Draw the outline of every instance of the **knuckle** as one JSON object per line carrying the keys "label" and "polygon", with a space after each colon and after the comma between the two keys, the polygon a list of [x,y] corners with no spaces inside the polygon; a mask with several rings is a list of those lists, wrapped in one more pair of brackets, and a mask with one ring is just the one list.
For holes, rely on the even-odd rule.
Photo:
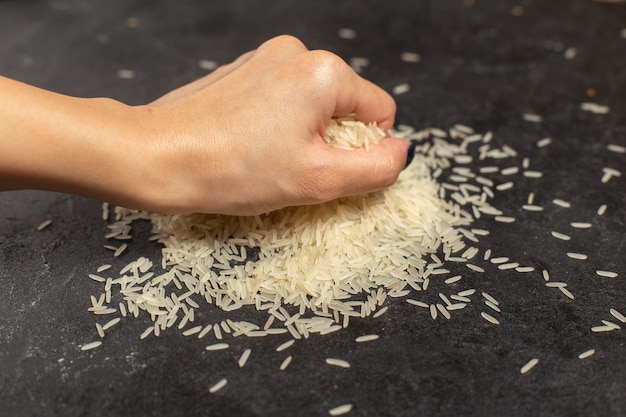
{"label": "knuckle", "polygon": [[321,50],[315,50],[307,52],[307,63],[313,71],[329,80],[334,80],[337,75],[345,71],[347,67],[347,65],[343,59],[329,51]]}
{"label": "knuckle", "polygon": [[305,50],[307,49],[303,43],[299,39],[294,36],[290,35],[279,35],[265,42],[260,48],[269,48],[276,49],[281,51],[290,50]]}

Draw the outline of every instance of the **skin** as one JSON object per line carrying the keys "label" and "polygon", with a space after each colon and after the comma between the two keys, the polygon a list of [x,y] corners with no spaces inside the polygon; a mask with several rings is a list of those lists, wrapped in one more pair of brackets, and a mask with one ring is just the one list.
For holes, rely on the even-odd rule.
{"label": "skin", "polygon": [[406,162],[409,142],[389,137],[366,152],[361,149],[350,151],[329,147],[323,140],[324,131],[331,117],[354,113],[357,119],[367,122],[375,121],[385,131],[392,127],[395,114],[395,102],[386,92],[359,76],[339,57],[329,52],[308,49],[296,38],[280,35],[201,79],[177,89],[146,105],[130,106],[108,98],[77,98],[51,92],[0,77],[0,90],[6,99],[0,101],[0,190],[37,189],[72,193],[128,207],[164,213],[200,212],[239,215],[261,214],[285,207],[320,203],[344,196],[374,191],[393,185]]}

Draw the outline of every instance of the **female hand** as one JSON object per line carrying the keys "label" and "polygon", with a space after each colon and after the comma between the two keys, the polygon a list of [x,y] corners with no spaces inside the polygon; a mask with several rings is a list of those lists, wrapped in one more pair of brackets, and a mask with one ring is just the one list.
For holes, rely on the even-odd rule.
{"label": "female hand", "polygon": [[[358,76],[340,57],[325,51],[310,51],[298,40],[287,35],[272,39],[227,65],[146,105],[131,107],[109,99],[77,99],[46,92],[32,92],[34,101],[38,93],[43,114],[70,124],[52,131],[51,141],[41,141],[38,153],[56,163],[56,168],[39,160],[36,164],[41,169],[20,176],[0,165],[0,177],[9,178],[20,187],[39,188],[78,193],[128,207],[167,213],[201,212],[240,215],[260,214],[288,206],[320,203],[344,196],[378,190],[393,184],[407,161],[408,141],[388,138],[366,151],[361,149],[350,151],[330,147],[323,140],[325,128],[333,116],[353,113],[357,119],[367,122],[375,121],[385,131],[392,128],[396,104],[386,92]],[[42,133],[22,128],[18,133],[25,140]]]}

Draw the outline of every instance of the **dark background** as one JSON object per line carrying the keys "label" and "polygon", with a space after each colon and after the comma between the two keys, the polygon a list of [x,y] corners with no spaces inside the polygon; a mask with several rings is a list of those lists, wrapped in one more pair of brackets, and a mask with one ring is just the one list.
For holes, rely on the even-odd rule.
{"label": "dark background", "polygon": [[[229,351],[204,352],[206,343],[171,330],[157,339],[138,340],[149,319],[126,320],[109,331],[102,347],[85,353],[79,345],[95,339],[94,318],[88,311],[90,294],[99,294],[101,287],[86,276],[107,261],[119,267],[143,254],[158,260],[159,248],[147,242],[149,225],[136,224],[134,241],[118,260],[104,247],[106,227],[101,218],[100,202],[59,194],[30,191],[0,193],[0,416],[324,416],[331,407],[353,402],[355,416],[626,416],[626,330],[592,334],[590,328],[612,318],[610,307],[625,313],[626,177],[600,184],[604,165],[626,171],[626,155],[608,152],[607,143],[626,145],[626,41],[619,33],[626,25],[626,7],[581,0],[459,1],[174,1],[34,0],[0,2],[0,74],[49,89],[76,96],[109,96],[133,105],[147,102],[206,73],[197,63],[201,58],[226,63],[274,35],[290,32],[310,47],[328,49],[347,59],[364,56],[371,61],[361,74],[389,91],[398,83],[410,83],[411,91],[397,97],[397,122],[415,126],[448,128],[458,122],[495,134],[494,144],[508,144],[531,161],[531,168],[545,172],[541,180],[515,176],[516,188],[498,194],[493,204],[519,220],[510,225],[481,220],[477,225],[493,231],[479,246],[537,269],[528,275],[489,267],[485,274],[472,274],[458,265],[449,267],[466,274],[463,284],[494,295],[501,302],[500,327],[480,319],[481,297],[450,321],[429,319],[428,312],[398,299],[388,300],[389,312],[377,319],[353,320],[347,330],[301,342],[279,355],[273,349],[288,338],[233,339]],[[553,280],[565,280],[576,297],[573,301],[545,285],[539,270],[548,268]],[[579,110],[585,100],[611,106],[609,115],[597,115]],[[530,191],[545,211],[533,214],[520,209]],[[326,366],[324,357],[342,357],[353,365],[349,370]],[[433,303],[444,285],[435,283],[428,292],[414,297]],[[421,53],[420,63],[403,63],[398,57],[403,50]],[[253,351],[247,366],[238,370],[235,361],[247,346]],[[541,361],[528,375],[520,375],[519,368],[535,356]],[[356,335],[380,333],[378,342],[354,344]],[[207,388],[224,376],[230,383],[213,396]],[[357,39],[340,39],[336,32],[343,27],[356,29]],[[573,239],[567,243],[550,237],[551,229],[569,233]],[[525,122],[521,114],[529,112],[544,116],[541,124]],[[619,272],[618,279],[596,277],[596,268]],[[593,229],[571,230],[571,221],[591,221]],[[589,261],[578,261],[566,257],[567,251],[588,253]],[[295,358],[286,372],[277,371],[287,352]],[[576,355],[592,347],[597,354],[582,362]],[[135,79],[119,79],[119,69],[135,70]],[[572,202],[568,210],[550,203],[556,197]],[[540,150],[535,143],[548,135],[554,144]],[[36,226],[48,218],[54,223],[39,233]],[[200,312],[200,319],[220,314],[207,308]],[[258,317],[255,312],[241,311],[234,318]],[[566,60],[564,50],[576,47],[576,57]],[[608,213],[599,218],[595,211],[604,202]],[[586,95],[590,87],[597,93],[593,100]],[[126,22],[136,17],[137,28]]]}

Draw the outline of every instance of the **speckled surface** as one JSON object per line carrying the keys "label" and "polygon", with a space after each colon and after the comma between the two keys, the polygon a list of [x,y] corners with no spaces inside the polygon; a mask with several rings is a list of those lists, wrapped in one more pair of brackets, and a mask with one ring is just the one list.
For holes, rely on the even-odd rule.
{"label": "speckled surface", "polygon": [[[366,57],[371,61],[361,74],[390,91],[397,84],[408,82],[412,90],[397,97],[399,123],[446,128],[461,122],[481,132],[493,130],[495,144],[508,144],[530,160],[532,168],[545,173],[541,180],[517,176],[515,189],[498,194],[493,204],[518,220],[509,225],[482,219],[476,225],[492,231],[478,246],[537,269],[527,275],[489,267],[484,274],[473,274],[458,264],[449,267],[466,275],[462,284],[497,296],[502,308],[499,326],[490,325],[478,315],[487,309],[479,298],[450,320],[431,320],[427,312],[400,299],[388,300],[389,312],[376,319],[353,320],[348,330],[299,342],[289,349],[294,361],[284,373],[277,370],[286,354],[273,351],[286,337],[232,340],[229,351],[205,352],[205,343],[171,330],[157,339],[138,340],[149,319],[125,320],[109,331],[100,348],[83,353],[79,346],[97,337],[88,297],[102,288],[86,276],[105,262],[119,267],[142,254],[158,259],[159,247],[146,241],[150,226],[138,223],[129,250],[116,260],[106,248],[100,202],[71,196],[33,191],[0,193],[0,416],[324,416],[331,407],[353,402],[353,416],[626,416],[626,329],[600,334],[589,329],[611,319],[610,307],[626,313],[626,155],[607,151],[609,142],[626,147],[626,41],[619,33],[626,25],[626,7],[579,0],[472,2],[452,1],[226,1],[0,1],[0,74],[53,90],[78,96],[110,96],[132,104],[143,103],[204,74],[197,60],[210,59],[224,64],[277,33],[292,33],[312,48],[330,49],[345,58]],[[576,297],[573,301],[545,285],[539,270],[548,269],[554,279],[566,281]],[[596,90],[595,102],[610,106],[610,114],[598,115],[579,110],[589,87]],[[439,292],[460,290],[441,283],[414,297],[433,303]],[[530,191],[546,210],[536,213],[521,210]],[[604,165],[623,171],[625,176],[600,183]],[[349,370],[324,365],[325,357],[339,357],[352,363]],[[252,357],[242,370],[235,361],[245,348],[252,348]],[[342,26],[357,30],[357,39],[340,39],[336,33]],[[402,51],[420,52],[420,63],[400,62]],[[353,343],[357,335],[376,333],[382,338],[367,344]],[[529,374],[520,376],[520,368],[534,356],[541,361]],[[200,322],[225,315],[207,308],[198,312]],[[550,237],[550,230],[567,231],[573,238],[568,243]],[[212,396],[207,389],[224,376],[230,383]],[[537,113],[545,119],[539,124],[523,121],[522,113]],[[615,280],[596,276],[596,268],[619,272]],[[587,262],[569,259],[565,252],[583,252],[589,255]],[[590,221],[592,229],[573,230],[569,222]],[[135,70],[135,79],[119,79],[117,70]],[[576,355],[592,347],[597,354],[581,362]],[[545,137],[553,137],[551,146],[537,149],[536,142]],[[572,203],[568,210],[550,202],[557,197]],[[237,311],[237,319],[258,317],[254,311]],[[48,218],[53,224],[39,233],[35,227]],[[523,6],[523,16],[512,15],[513,5]],[[576,56],[566,60],[564,51],[576,47]],[[595,210],[607,203],[607,213],[599,218]],[[139,20],[136,29],[127,26],[129,16]]]}

